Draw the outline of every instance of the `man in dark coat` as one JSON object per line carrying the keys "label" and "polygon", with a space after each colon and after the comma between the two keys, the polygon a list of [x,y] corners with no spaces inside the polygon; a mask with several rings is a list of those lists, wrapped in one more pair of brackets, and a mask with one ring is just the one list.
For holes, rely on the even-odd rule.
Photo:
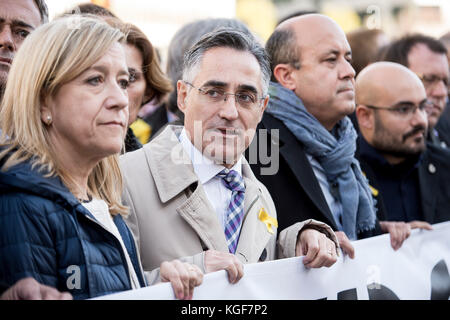
{"label": "man in dark coat", "polygon": [[[377,221],[371,191],[354,155],[357,135],[347,116],[355,110],[354,91],[354,81],[355,73],[351,65],[351,50],[343,30],[331,19],[322,15],[312,14],[289,19],[279,25],[266,44],[266,49],[271,58],[272,80],[269,91],[270,97],[269,105],[258,128],[257,138],[247,154],[254,173],[260,181],[265,184],[274,200],[278,214],[280,231],[303,219],[313,218],[328,223],[337,233],[342,249],[352,257],[354,251],[349,239],[354,240],[387,232],[391,232],[391,241],[396,250],[409,234],[410,226],[403,223],[385,223],[380,225]],[[265,158],[266,150],[270,158]]]}
{"label": "man in dark coat", "polygon": [[449,150],[426,142],[428,120],[426,111],[430,102],[427,98],[425,89],[419,78],[409,69],[399,64],[388,62],[378,62],[364,69],[356,80],[356,97],[357,107],[356,114],[360,129],[359,148],[359,157],[361,165],[377,195],[377,204],[383,214],[380,219],[410,222],[417,220],[424,220],[431,224],[450,220],[450,187],[448,183],[450,179]]}

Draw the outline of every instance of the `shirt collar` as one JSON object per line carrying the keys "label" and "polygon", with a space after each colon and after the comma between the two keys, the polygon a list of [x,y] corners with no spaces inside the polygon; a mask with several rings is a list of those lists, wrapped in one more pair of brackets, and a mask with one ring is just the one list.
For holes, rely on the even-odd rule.
{"label": "shirt collar", "polygon": [[[189,156],[192,161],[193,167],[195,172],[198,177],[200,182],[204,184],[215,177],[218,173],[225,169],[225,167],[221,165],[214,163],[214,161],[209,158],[205,156],[195,147],[187,136],[185,129],[184,127],[179,137],[180,142],[182,145],[185,151]],[[230,170],[236,170],[242,177],[242,155],[237,162]]]}

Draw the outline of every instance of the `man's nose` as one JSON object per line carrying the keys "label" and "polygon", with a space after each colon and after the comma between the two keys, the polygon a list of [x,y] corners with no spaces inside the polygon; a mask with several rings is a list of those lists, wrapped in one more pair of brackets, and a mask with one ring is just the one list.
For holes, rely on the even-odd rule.
{"label": "man's nose", "polygon": [[447,97],[448,93],[448,89],[446,85],[443,80],[439,80],[438,83],[435,84],[431,93],[431,97],[433,97],[441,99]]}
{"label": "man's nose", "polygon": [[343,79],[347,78],[352,79],[355,77],[355,71],[350,62],[345,59],[343,59],[340,69],[340,78]]}
{"label": "man's nose", "polygon": [[238,119],[237,118],[239,114],[238,111],[238,104],[236,100],[236,96],[231,94],[227,95],[226,95],[220,109],[220,117],[230,120]]}
{"label": "man's nose", "polygon": [[14,41],[12,31],[10,27],[11,26],[5,25],[0,32],[0,49],[8,50],[11,51],[15,51],[16,47]]}
{"label": "man's nose", "polygon": [[418,108],[416,108],[411,118],[411,125],[416,126],[420,125],[427,129],[428,126],[428,118],[427,113],[425,110],[421,110]]}

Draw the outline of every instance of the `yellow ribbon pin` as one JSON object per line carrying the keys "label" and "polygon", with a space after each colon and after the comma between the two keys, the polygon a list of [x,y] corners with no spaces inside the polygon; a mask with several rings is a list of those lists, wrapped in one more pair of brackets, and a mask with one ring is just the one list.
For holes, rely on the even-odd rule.
{"label": "yellow ribbon pin", "polygon": [[258,215],[259,220],[261,220],[266,226],[269,233],[274,234],[274,230],[273,232],[272,227],[273,226],[277,228],[278,227],[278,223],[276,219],[268,215],[264,208],[261,208]]}
{"label": "yellow ribbon pin", "polygon": [[369,185],[371,191],[373,195],[373,196],[377,197],[379,193],[379,192],[378,190]]}

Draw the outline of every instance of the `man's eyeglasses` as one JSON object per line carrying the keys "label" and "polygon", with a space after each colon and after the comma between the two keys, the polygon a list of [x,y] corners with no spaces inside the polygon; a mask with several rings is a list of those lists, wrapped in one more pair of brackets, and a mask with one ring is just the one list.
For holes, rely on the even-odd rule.
{"label": "man's eyeglasses", "polygon": [[375,109],[386,110],[397,114],[401,116],[405,116],[408,117],[414,115],[417,109],[418,109],[422,112],[426,112],[432,107],[432,103],[428,100],[424,100],[418,105],[416,105],[410,102],[401,102],[393,106],[389,107],[385,107],[369,105],[365,106],[372,109]]}
{"label": "man's eyeglasses", "polygon": [[245,91],[234,93],[228,93],[223,90],[219,88],[214,87],[198,88],[192,84],[186,81],[183,81],[188,85],[198,90],[201,95],[206,98],[208,102],[212,103],[217,104],[227,101],[228,96],[234,96],[236,104],[243,108],[249,109],[258,107],[261,105],[261,101],[265,99],[264,97],[258,97],[257,93],[249,91]]}

